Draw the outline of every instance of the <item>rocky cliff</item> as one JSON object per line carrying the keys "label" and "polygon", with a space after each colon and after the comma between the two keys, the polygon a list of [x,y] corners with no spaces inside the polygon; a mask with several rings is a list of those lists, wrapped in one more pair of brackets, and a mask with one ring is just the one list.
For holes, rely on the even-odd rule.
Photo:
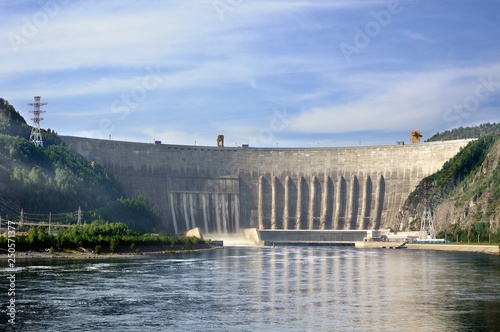
{"label": "rocky cliff", "polygon": [[[461,232],[465,234],[475,232],[475,236],[489,233],[498,234],[500,229],[500,133],[492,133],[470,143],[448,162],[443,167],[440,171],[428,177],[428,181],[431,185],[430,194],[434,225],[436,233],[447,234],[450,238],[454,238]],[[406,201],[403,218],[400,226],[400,230],[419,230],[423,207],[423,181]]]}

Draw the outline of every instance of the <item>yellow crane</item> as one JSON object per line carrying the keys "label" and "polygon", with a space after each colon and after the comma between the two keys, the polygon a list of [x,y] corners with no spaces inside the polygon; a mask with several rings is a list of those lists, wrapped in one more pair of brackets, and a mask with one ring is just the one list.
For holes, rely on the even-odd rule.
{"label": "yellow crane", "polygon": [[420,143],[420,139],[422,136],[418,130],[414,130],[411,132],[412,140],[412,144],[416,143]]}
{"label": "yellow crane", "polygon": [[224,147],[224,135],[218,135],[217,138],[217,147]]}

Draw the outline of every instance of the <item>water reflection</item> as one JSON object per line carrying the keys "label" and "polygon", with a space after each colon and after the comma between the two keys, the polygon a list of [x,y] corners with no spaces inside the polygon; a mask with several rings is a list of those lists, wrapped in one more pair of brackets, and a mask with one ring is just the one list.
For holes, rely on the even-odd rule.
{"label": "water reflection", "polygon": [[[487,288],[477,283],[478,279],[491,278],[498,282],[498,260],[494,257],[486,269],[472,269],[475,273],[469,277],[457,265],[458,254],[452,253],[386,251],[373,250],[359,251],[350,249],[302,247],[283,248],[279,247],[259,250],[251,261],[255,262],[255,285],[247,285],[257,290],[257,301],[266,306],[267,311],[259,311],[259,320],[270,316],[271,322],[293,326],[293,322],[297,320],[294,316],[300,315],[300,321],[311,330],[335,328],[346,330],[377,330],[381,327],[391,330],[410,330],[415,328],[429,330],[459,330],[472,327],[470,321],[457,318],[465,312],[471,312],[470,301],[476,302],[488,296],[484,293],[489,291],[491,305],[482,305],[489,308],[500,303],[498,290],[491,287],[491,280]],[[498,324],[498,319],[485,311],[480,317],[491,324]],[[472,298],[466,294],[472,289],[483,293]]]}
{"label": "water reflection", "polygon": [[[98,261],[41,261],[19,266],[17,274],[19,311],[17,331],[58,331],[63,330],[104,331],[115,329],[122,331],[188,330],[223,331],[284,331],[288,330],[325,331],[337,330],[346,331],[444,331],[500,331],[500,291],[497,284],[500,279],[500,257],[476,254],[405,250],[358,250],[351,248],[300,247],[252,248],[240,248],[234,247],[216,251],[168,256],[156,256],[137,259]],[[7,270],[3,267],[0,271],[1,285],[5,290]],[[1,294],[2,308],[7,303],[6,294]],[[6,326],[4,309],[0,326]]]}

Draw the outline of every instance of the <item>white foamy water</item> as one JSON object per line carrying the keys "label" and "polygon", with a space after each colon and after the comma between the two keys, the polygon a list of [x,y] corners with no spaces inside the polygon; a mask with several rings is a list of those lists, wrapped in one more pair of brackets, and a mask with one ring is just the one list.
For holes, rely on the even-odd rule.
{"label": "white foamy water", "polygon": [[223,246],[232,247],[239,246],[243,247],[247,247],[251,246],[252,247],[259,245],[253,241],[246,238],[244,234],[229,234],[211,233],[208,234],[203,234],[204,239],[219,240],[223,241]]}

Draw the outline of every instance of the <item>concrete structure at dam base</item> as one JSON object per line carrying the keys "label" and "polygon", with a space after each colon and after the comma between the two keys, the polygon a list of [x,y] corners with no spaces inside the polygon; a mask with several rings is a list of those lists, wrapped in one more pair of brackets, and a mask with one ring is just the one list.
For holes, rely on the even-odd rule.
{"label": "concrete structure at dam base", "polygon": [[325,246],[349,246],[359,248],[394,248],[410,242],[416,242],[417,237],[419,232],[406,232],[393,233],[390,229],[380,230],[271,230],[251,228],[244,229],[238,234],[202,234],[198,227],[185,233],[188,236],[193,236],[204,239],[212,243],[218,242],[220,246]]}
{"label": "concrete structure at dam base", "polygon": [[158,211],[163,222],[165,231],[174,234],[181,234],[192,228],[199,227],[203,233],[229,234],[238,233],[245,228],[254,228],[262,230],[370,230],[393,227],[406,199],[423,178],[437,171],[471,140],[376,146],[309,148],[253,148],[246,145],[239,147],[175,145],[156,143],[140,143],[62,136],[63,141],[90,161],[107,168],[120,181],[126,194],[130,196],[144,195]]}
{"label": "concrete structure at dam base", "polygon": [[266,245],[276,245],[281,244],[292,245],[308,244],[321,245],[330,245],[353,244],[355,242],[362,242],[371,237],[371,230],[258,230],[260,238],[260,243]]}

